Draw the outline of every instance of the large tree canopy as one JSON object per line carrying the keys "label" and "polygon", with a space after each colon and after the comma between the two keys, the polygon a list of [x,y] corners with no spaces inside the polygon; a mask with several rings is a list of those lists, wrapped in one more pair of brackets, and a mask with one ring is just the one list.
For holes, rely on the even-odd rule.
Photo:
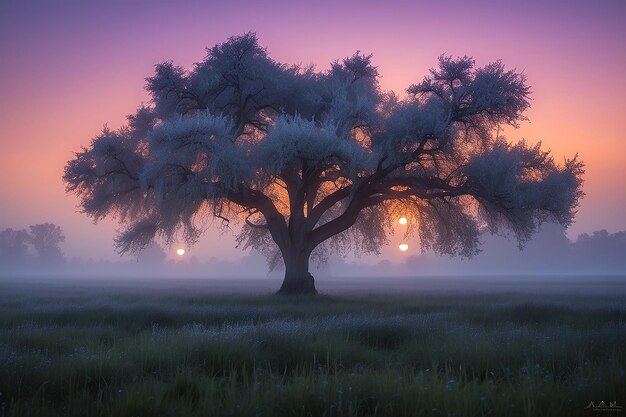
{"label": "large tree canopy", "polygon": [[283,261],[287,270],[281,292],[315,292],[314,281],[308,270],[310,255],[324,259],[329,249],[341,253],[351,248],[360,253],[378,251],[387,241],[393,221],[400,213],[409,219],[408,233],[416,235],[422,248],[453,255],[471,256],[477,252],[480,232],[514,232],[521,244],[548,218],[569,226],[581,195],[583,165],[575,157],[558,166],[548,153],[523,141],[512,144],[496,134],[502,125],[517,126],[529,104],[529,88],[523,75],[505,68],[499,61],[477,69],[473,58],[440,56],[438,66],[418,84],[409,86],[406,100],[381,91],[371,57],[360,53],[333,63],[328,71],[285,65],[271,59],[252,32],[207,49],[207,57],[188,71],[169,62],[160,63],[146,85],[152,101],[128,117],[128,124],[117,131],[106,129],[66,165],[64,177],[68,190],[79,195],[83,211],[96,220],[114,215],[124,227],[116,241],[120,252],[140,250],[158,236],[168,241],[181,237],[192,245],[215,217],[223,227],[241,219],[240,244],[265,252],[273,265]]}

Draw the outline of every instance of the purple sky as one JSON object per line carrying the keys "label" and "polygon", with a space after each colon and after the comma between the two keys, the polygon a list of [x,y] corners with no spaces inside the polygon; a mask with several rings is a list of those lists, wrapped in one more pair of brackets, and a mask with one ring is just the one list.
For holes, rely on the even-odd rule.
{"label": "purple sky", "polygon": [[[115,224],[106,221],[94,226],[88,218],[75,212],[76,198],[65,195],[61,177],[64,164],[81,145],[86,145],[105,123],[115,129],[147,96],[143,90],[144,78],[152,74],[153,64],[170,59],[186,68],[205,57],[205,49],[233,35],[255,30],[273,58],[288,63],[314,64],[324,70],[330,62],[359,50],[372,54],[382,76],[382,87],[400,93],[410,84],[419,81],[442,53],[474,56],[480,66],[497,58],[526,74],[533,91],[533,105],[528,115],[532,121],[506,135],[512,140],[524,137],[531,142],[542,140],[559,161],[578,152],[587,165],[584,200],[569,236],[604,228],[610,231],[626,230],[626,146],[623,125],[626,103],[626,1],[426,2],[308,2],[301,5],[290,2],[224,2],[217,6],[206,2],[95,2],[5,1],[0,4],[0,139],[4,151],[0,155],[0,227],[22,228],[37,222],[52,221],[62,226],[68,238],[64,248],[68,256],[116,259],[112,246]],[[230,236],[225,236],[219,246],[210,241],[216,237],[211,233],[192,251],[200,258],[216,257],[233,260],[241,255]],[[396,239],[381,257],[400,260]]]}

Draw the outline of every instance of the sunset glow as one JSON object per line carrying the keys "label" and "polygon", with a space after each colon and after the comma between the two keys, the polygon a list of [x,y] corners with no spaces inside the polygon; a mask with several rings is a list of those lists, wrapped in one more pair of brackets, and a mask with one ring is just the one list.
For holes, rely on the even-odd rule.
{"label": "sunset glow", "polygon": [[[626,188],[616,186],[616,178],[626,178],[626,146],[621,125],[626,104],[626,61],[624,49],[626,2],[575,2],[567,5],[555,2],[452,2],[363,3],[354,1],[299,4],[284,1],[258,4],[237,1],[219,4],[195,3],[182,7],[169,3],[130,2],[121,7],[119,3],[68,2],[6,2],[0,5],[0,34],[3,65],[0,71],[0,87],[3,91],[0,136],[4,150],[0,159],[1,227],[23,228],[35,222],[52,221],[61,225],[67,237],[64,247],[69,257],[119,259],[111,244],[117,224],[107,218],[96,225],[77,211],[78,197],[66,194],[61,178],[64,164],[107,125],[112,129],[120,128],[139,104],[151,102],[144,89],[145,79],[153,74],[155,64],[169,59],[188,70],[206,55],[205,49],[233,35],[255,31],[274,59],[287,64],[314,65],[317,70],[329,69],[331,61],[359,50],[373,54],[383,90],[394,90],[402,98],[408,85],[419,82],[442,54],[473,56],[481,66],[500,58],[507,68],[524,72],[532,91],[532,105],[519,129],[503,131],[509,141],[524,138],[531,144],[541,141],[559,163],[577,153],[586,166],[584,198],[568,234],[574,238],[580,233],[603,229],[613,232],[626,229]],[[208,233],[199,242],[194,255],[234,260],[242,256],[232,235],[226,234],[218,241]],[[394,243],[383,249],[382,257],[399,257]],[[611,80],[611,89],[594,86],[595,80]],[[415,27],[415,16],[420,16],[419,31]]]}
{"label": "sunset glow", "polygon": [[401,217],[398,221],[398,223],[402,225],[406,225],[407,223],[407,218],[405,217]]}
{"label": "sunset glow", "polygon": [[185,249],[181,248],[180,248],[176,250],[177,255],[179,256],[183,256],[185,253],[186,252]]}
{"label": "sunset glow", "polygon": [[404,243],[399,245],[399,249],[404,252],[408,250],[409,246],[409,245]]}

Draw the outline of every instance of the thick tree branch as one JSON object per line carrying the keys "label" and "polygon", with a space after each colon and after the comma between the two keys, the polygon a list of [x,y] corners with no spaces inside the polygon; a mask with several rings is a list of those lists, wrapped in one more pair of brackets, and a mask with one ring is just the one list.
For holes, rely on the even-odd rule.
{"label": "thick tree branch", "polygon": [[327,211],[342,200],[348,197],[353,187],[351,186],[347,186],[336,191],[328,195],[323,199],[316,205],[311,209],[311,213],[307,219],[309,228],[310,231],[315,227],[325,212]]}
{"label": "thick tree branch", "polygon": [[[350,228],[356,221],[361,211],[366,208],[392,200],[398,200],[408,198],[413,196],[424,200],[443,199],[461,196],[470,194],[470,188],[464,185],[460,186],[453,186],[438,178],[401,177],[386,180],[374,185],[369,185],[362,188],[355,194],[344,212],[334,219],[316,228],[309,233],[310,244],[313,248],[329,238]],[[403,190],[392,189],[399,186],[407,188]]]}
{"label": "thick tree branch", "polygon": [[241,185],[237,191],[229,191],[227,194],[227,199],[234,203],[244,207],[258,210],[265,218],[267,226],[274,240],[281,250],[289,245],[289,239],[287,231],[287,225],[283,216],[276,208],[272,200],[261,192]]}

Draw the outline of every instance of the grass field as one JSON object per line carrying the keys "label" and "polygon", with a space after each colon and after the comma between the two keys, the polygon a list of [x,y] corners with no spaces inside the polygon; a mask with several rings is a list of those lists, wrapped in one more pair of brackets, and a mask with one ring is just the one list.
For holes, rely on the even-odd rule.
{"label": "grass field", "polygon": [[623,407],[626,397],[626,298],[623,284],[613,284],[598,292],[598,285],[569,291],[556,284],[543,292],[541,282],[523,290],[404,290],[399,294],[348,293],[340,291],[312,298],[292,298],[253,293],[236,295],[220,294],[189,282],[115,284],[103,282],[84,285],[74,282],[13,284],[6,280],[0,283],[0,416],[500,416],[561,416],[626,415],[626,411],[598,413],[586,408],[591,402],[612,401]]}

